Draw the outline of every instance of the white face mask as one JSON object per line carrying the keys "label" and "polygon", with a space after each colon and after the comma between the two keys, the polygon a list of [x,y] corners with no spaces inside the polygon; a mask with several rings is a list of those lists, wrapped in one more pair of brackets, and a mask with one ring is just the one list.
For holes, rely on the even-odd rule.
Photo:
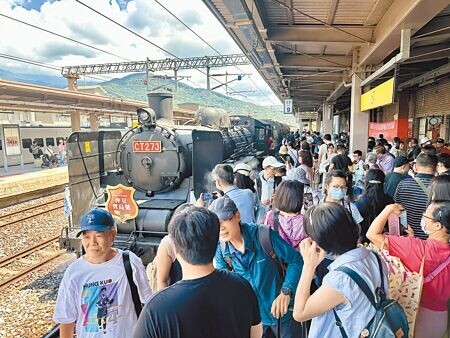
{"label": "white face mask", "polygon": [[422,230],[426,235],[430,235],[434,233],[434,232],[426,230],[426,226],[424,218],[422,218],[420,224]]}

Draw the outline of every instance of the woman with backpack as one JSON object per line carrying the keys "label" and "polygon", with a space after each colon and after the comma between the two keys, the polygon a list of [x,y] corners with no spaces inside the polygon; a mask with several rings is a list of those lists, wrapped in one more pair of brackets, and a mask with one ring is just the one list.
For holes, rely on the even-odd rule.
{"label": "woman with backpack", "polygon": [[441,201],[437,200],[430,203],[422,217],[421,224],[423,231],[428,235],[428,239],[424,240],[414,237],[407,237],[388,235],[383,234],[384,225],[391,213],[398,215],[404,208],[399,204],[391,204],[385,207],[381,213],[372,223],[367,233],[367,237],[378,247],[384,246],[388,251],[390,255],[400,258],[405,267],[414,272],[418,272],[424,259],[423,272],[424,280],[420,305],[416,319],[414,338],[441,338],[446,330],[448,318],[447,303],[450,297],[450,201]]}
{"label": "woman with backpack", "polygon": [[303,199],[304,185],[296,180],[284,180],[279,186],[274,195],[273,202],[274,208],[270,210],[264,215],[262,223],[270,225],[290,246],[296,249],[298,248],[300,242],[307,236],[304,230],[304,217],[301,213],[303,206]]}
{"label": "woman with backpack", "polygon": [[[305,215],[305,230],[309,237],[301,242],[300,249],[304,262],[302,273],[295,297],[293,315],[295,320],[300,321],[312,320],[308,338],[337,338],[346,336],[350,338],[359,337],[376,313],[375,307],[371,305],[371,301],[350,275],[346,274],[345,269],[350,269],[357,273],[363,280],[374,295],[376,288],[382,288],[387,293],[387,273],[386,268],[375,253],[369,251],[366,247],[358,246],[359,228],[347,211],[341,205],[334,203],[323,203],[308,209]],[[333,255],[335,259],[329,267],[329,272],[325,277],[321,286],[311,295],[310,288],[316,268],[324,258],[326,254]],[[336,324],[338,320],[341,324],[341,330]]]}

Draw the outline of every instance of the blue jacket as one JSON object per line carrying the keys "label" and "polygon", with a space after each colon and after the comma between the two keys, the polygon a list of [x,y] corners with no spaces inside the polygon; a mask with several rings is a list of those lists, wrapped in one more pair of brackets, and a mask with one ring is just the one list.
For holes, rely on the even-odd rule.
{"label": "blue jacket", "polygon": [[[228,267],[224,257],[230,257],[232,266],[234,271],[246,279],[251,285],[258,299],[261,317],[263,325],[276,325],[277,321],[271,314],[271,307],[274,300],[280,293],[281,287],[289,288],[293,293],[291,297],[290,308],[292,308],[295,292],[299,281],[303,263],[300,253],[287,244],[275,231],[270,231],[270,237],[276,256],[287,265],[286,274],[284,281],[279,272],[277,263],[265,254],[258,237],[258,228],[256,224],[248,224],[242,223],[241,230],[244,239],[245,249],[245,255],[248,255],[248,266],[242,263],[235,252],[236,250],[229,242],[225,243],[224,255],[222,255],[222,250],[219,243],[216,251],[215,260],[216,267],[219,269],[227,269]],[[292,318],[292,311],[288,311],[280,320],[283,322]]]}

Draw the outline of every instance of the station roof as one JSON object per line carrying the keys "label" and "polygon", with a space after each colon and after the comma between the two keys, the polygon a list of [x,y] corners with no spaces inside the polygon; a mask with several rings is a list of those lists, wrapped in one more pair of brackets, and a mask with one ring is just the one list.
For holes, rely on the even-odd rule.
{"label": "station roof", "polygon": [[325,102],[334,103],[338,109],[348,109],[350,105],[349,88],[352,74],[356,73],[363,77],[368,76],[379,68],[400,50],[401,29],[411,28],[410,56],[397,70],[401,82],[412,80],[438,67],[448,65],[450,53],[450,0],[258,0],[202,0],[223,25],[278,97],[282,100],[292,97],[295,109],[301,112],[319,111]]}
{"label": "station roof", "polygon": [[[84,113],[97,113],[101,115],[135,115],[138,108],[149,106],[147,102],[104,96],[99,95],[35,85],[21,83],[9,81],[0,80],[0,111],[21,111],[42,112],[65,113],[77,112]],[[174,108],[174,118],[180,120],[189,120],[194,118],[195,112],[185,109]]]}

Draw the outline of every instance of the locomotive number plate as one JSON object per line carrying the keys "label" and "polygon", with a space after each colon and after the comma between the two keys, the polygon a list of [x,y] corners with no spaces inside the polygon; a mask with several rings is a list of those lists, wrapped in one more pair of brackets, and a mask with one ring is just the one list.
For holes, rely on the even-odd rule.
{"label": "locomotive number plate", "polygon": [[138,153],[152,153],[161,152],[162,150],[161,141],[133,141],[133,152]]}

